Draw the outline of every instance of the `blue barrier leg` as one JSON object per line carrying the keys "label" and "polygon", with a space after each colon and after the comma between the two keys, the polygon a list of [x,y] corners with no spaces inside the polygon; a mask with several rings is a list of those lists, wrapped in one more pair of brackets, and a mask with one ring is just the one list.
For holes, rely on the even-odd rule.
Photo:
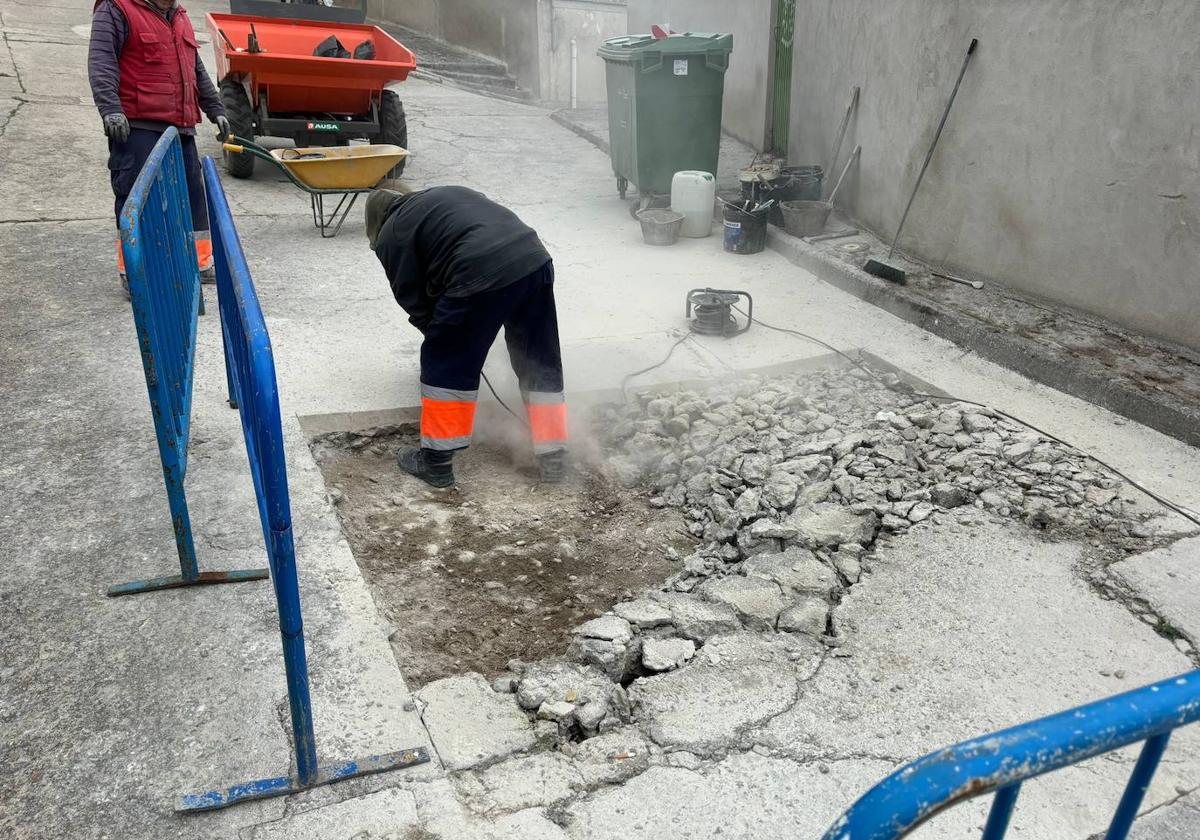
{"label": "blue barrier leg", "polygon": [[281,532],[273,532],[270,556],[278,605],[280,628],[283,649],[298,780],[303,787],[312,784],[317,774],[317,760],[303,631],[303,627],[292,533],[290,527]]}
{"label": "blue barrier leg", "polygon": [[996,792],[982,836],[982,840],[1002,840],[1006,835],[1021,787],[1019,782],[1000,789]]}
{"label": "blue barrier leg", "polygon": [[1106,840],[1125,840],[1132,825],[1167,745],[1170,736],[1169,732],[1146,740],[1106,835]]}
{"label": "blue barrier leg", "polygon": [[198,568],[184,486],[184,467],[169,442],[164,442],[160,434],[160,453],[180,566],[180,575],[137,580],[111,586],[106,593],[110,598],[192,586],[202,586],[260,580],[269,577],[269,570],[264,568],[229,571],[200,572]]}
{"label": "blue barrier leg", "polygon": [[278,777],[260,780],[227,788],[182,796],[176,804],[176,812],[194,812],[216,810],[244,802],[296,793],[314,787],[334,783],[352,778],[416,766],[430,762],[430,756],[424,747],[391,753],[371,756],[364,759],[337,763],[318,767],[311,783],[306,785],[291,777]]}

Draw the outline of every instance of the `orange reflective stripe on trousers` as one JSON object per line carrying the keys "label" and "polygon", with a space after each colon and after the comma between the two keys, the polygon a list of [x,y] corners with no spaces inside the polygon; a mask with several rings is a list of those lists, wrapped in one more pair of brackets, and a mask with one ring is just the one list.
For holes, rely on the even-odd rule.
{"label": "orange reflective stripe on trousers", "polygon": [[567,413],[564,395],[560,392],[527,392],[525,398],[534,451],[540,453],[554,451],[564,448],[568,440]]}
{"label": "orange reflective stripe on trousers", "polygon": [[421,443],[423,448],[441,451],[451,451],[467,447],[470,443],[476,409],[477,392],[440,388],[422,384]]}
{"label": "orange reflective stripe on trousers", "polygon": [[195,239],[195,246],[198,268],[202,271],[206,270],[212,267],[213,261],[213,247],[209,231],[198,231],[194,233]]}

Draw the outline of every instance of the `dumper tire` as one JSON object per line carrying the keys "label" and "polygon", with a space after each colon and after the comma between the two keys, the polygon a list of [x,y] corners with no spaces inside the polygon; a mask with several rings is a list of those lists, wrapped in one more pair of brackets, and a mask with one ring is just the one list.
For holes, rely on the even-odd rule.
{"label": "dumper tire", "polygon": [[[382,92],[379,111],[380,127],[379,143],[393,145],[408,149],[408,131],[405,111],[402,102],[394,91],[386,90]],[[399,178],[403,173],[407,158],[402,160],[392,169],[386,177],[391,178]]]}
{"label": "dumper tire", "polygon": [[[238,80],[226,79],[220,84],[220,96],[224,105],[232,134],[245,140],[254,141],[254,112],[244,87]],[[235,153],[223,151],[223,163],[226,170],[233,177],[241,179],[252,177],[256,159],[249,152]]]}

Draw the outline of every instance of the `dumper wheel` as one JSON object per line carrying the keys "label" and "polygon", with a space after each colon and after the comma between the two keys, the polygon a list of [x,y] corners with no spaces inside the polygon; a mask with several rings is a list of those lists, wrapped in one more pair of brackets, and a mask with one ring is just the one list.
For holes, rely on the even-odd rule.
{"label": "dumper wheel", "polygon": [[[402,102],[394,91],[386,90],[382,92],[379,111],[380,129],[379,143],[393,145],[408,149],[408,133],[406,117]],[[406,163],[406,159],[402,159],[391,171],[387,177],[392,178],[399,178],[403,173]]]}
{"label": "dumper wheel", "polygon": [[[246,92],[241,83],[233,79],[225,79],[220,86],[220,95],[226,111],[232,133],[240,138],[251,141],[255,140],[254,129],[254,113]],[[255,159],[253,155],[247,152],[241,153],[231,153],[223,150],[223,161],[226,171],[232,176],[238,178],[249,178],[253,174]]]}

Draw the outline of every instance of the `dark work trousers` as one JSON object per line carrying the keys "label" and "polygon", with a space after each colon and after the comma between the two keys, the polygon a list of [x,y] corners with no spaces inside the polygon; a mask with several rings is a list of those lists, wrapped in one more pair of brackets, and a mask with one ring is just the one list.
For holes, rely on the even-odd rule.
{"label": "dark work trousers", "polygon": [[[108,165],[115,200],[114,207],[118,224],[124,204],[136,180],[151,152],[161,136],[161,132],[142,128],[131,128],[129,139],[122,143],[109,140],[109,156]],[[180,138],[187,181],[194,231],[208,231],[209,225],[203,182],[194,135],[180,134]]]}
{"label": "dark work trousers", "polygon": [[567,439],[563,374],[553,286],[553,263],[549,263],[514,284],[462,298],[442,296],[437,302],[421,348],[422,421],[422,448],[448,453],[469,446],[482,369],[491,346],[503,326],[511,363],[519,382],[528,417],[535,453],[542,454],[564,449]]}

